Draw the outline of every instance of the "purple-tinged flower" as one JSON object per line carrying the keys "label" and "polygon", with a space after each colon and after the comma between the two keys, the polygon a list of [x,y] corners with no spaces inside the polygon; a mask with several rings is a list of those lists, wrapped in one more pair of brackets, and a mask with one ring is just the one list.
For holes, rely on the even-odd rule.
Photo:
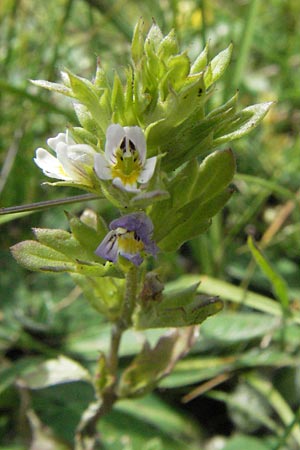
{"label": "purple-tinged flower", "polygon": [[136,193],[141,191],[138,185],[142,185],[148,182],[153,175],[156,165],[157,157],[146,159],[146,143],[144,134],[141,128],[137,126],[127,127],[123,127],[118,124],[111,124],[107,130],[106,135],[105,154],[95,154],[95,163],[94,167],[97,175],[101,180],[112,180],[113,184],[124,191]]}
{"label": "purple-tinged flower", "polygon": [[110,223],[110,231],[103,240],[96,250],[95,253],[102,258],[112,262],[116,262],[119,254],[127,259],[137,266],[141,264],[143,260],[142,254],[147,253],[155,256],[158,250],[158,249],[155,243],[152,239],[153,229],[153,225],[149,217],[144,212],[139,212],[123,216],[115,220]]}

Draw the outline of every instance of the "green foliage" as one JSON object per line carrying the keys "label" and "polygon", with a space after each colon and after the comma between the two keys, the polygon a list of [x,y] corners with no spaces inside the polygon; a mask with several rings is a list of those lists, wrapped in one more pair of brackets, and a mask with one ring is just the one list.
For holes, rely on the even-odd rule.
{"label": "green foliage", "polygon": [[[0,5],[1,35],[1,163],[0,190],[2,207],[48,199],[57,199],[60,193],[57,187],[39,187],[43,178],[32,162],[33,150],[62,128],[62,124],[71,123],[74,140],[103,150],[106,125],[113,120],[136,125],[136,109],[142,113],[151,155],[166,153],[160,160],[161,169],[168,174],[151,187],[153,199],[128,197],[117,201],[116,207],[148,208],[149,214],[168,229],[171,215],[166,215],[168,198],[174,214],[196,193],[196,186],[204,193],[201,174],[205,176],[202,158],[220,145],[221,151],[211,154],[212,158],[223,157],[222,145],[240,136],[245,138],[234,142],[233,150],[238,154],[238,174],[220,169],[211,188],[220,182],[219,196],[233,181],[238,191],[226,205],[225,214],[217,214],[205,234],[198,235],[178,252],[158,255],[159,279],[166,281],[164,291],[152,281],[151,294],[158,300],[202,281],[196,294],[223,298],[225,310],[204,322],[192,353],[177,363],[172,374],[160,380],[159,395],[119,402],[113,411],[100,422],[99,429],[107,449],[192,449],[217,446],[227,450],[244,448],[293,450],[299,447],[299,248],[299,124],[298,115],[300,95],[298,75],[299,39],[299,4],[295,1],[263,3],[256,0],[248,2],[195,2],[127,2],[125,9],[118,0],[112,5],[105,2],[77,2],[57,0],[49,16],[46,3],[5,1]],[[119,307],[103,295],[108,288],[122,291],[123,279],[89,276],[71,272],[77,284],[85,287],[86,303],[67,276],[51,277],[22,270],[10,258],[8,248],[17,241],[31,239],[28,229],[34,225],[49,254],[60,253],[56,267],[62,263],[80,268],[75,258],[95,263],[94,245],[99,243],[91,230],[91,240],[73,230],[61,232],[55,245],[55,230],[66,226],[61,206],[33,215],[2,216],[2,255],[0,330],[1,367],[0,372],[0,448],[23,449],[28,447],[27,435],[32,434],[35,447],[72,448],[74,432],[82,414],[95,395],[90,383],[74,381],[25,392],[19,382],[63,355],[89,369],[92,376],[96,371],[100,352],[109,352],[109,327],[95,310],[114,321]],[[154,15],[163,33],[152,27],[153,46],[146,46],[152,69],[132,83],[133,68],[128,66],[133,25],[142,14],[149,29]],[[141,351],[141,333],[129,329],[125,334],[120,351],[120,373]],[[134,67],[145,60],[143,26],[140,20],[131,50]],[[187,93],[191,110],[195,108],[195,125],[189,130],[185,122],[171,126],[168,111],[179,121],[181,110],[189,117],[190,111],[183,92]],[[246,245],[245,230],[250,223],[258,245],[252,249],[259,267],[250,262],[251,252]],[[224,56],[223,73],[217,84],[210,85],[214,72],[212,55]],[[87,92],[94,116],[72,96],[70,77],[77,95]],[[53,91],[43,92],[26,81],[33,78],[50,79]],[[261,126],[248,135],[253,120],[260,120],[272,100],[278,101]],[[152,350],[163,333],[159,328],[143,332]],[[96,207],[95,203],[69,206],[76,223],[85,206]],[[116,210],[101,204],[101,214],[108,222],[116,216]],[[181,405],[181,395],[194,394],[187,416]],[[56,90],[75,102],[77,120],[67,102],[57,99]],[[154,92],[157,73],[162,73],[158,98],[150,98],[149,91]],[[56,85],[57,68],[68,67],[72,71],[63,73],[63,85]],[[231,422],[232,435],[226,435],[217,417]],[[90,82],[95,65],[95,55],[101,55],[94,80]],[[203,90],[203,96],[193,98],[197,86]],[[147,126],[155,115],[163,122]],[[65,183],[64,192],[70,196],[74,190]],[[167,68],[160,66],[160,60],[170,58]],[[178,245],[185,240],[182,229],[178,234]],[[249,391],[257,406],[249,408]],[[119,67],[113,77],[107,67]],[[25,423],[16,420],[25,414],[29,420]],[[65,377],[71,381],[73,372],[66,370]],[[31,407],[25,412],[22,408],[30,399]],[[140,377],[141,371],[135,366],[132,373]],[[136,91],[139,103],[131,104]],[[184,91],[184,77],[191,78]],[[194,212],[195,200],[186,211]],[[198,414],[208,410],[209,419]],[[189,48],[188,53],[179,54],[181,48]],[[149,92],[144,92],[137,86],[147,86]],[[217,409],[222,402],[228,409]],[[196,80],[200,71],[206,76]],[[173,37],[179,36],[180,47]],[[173,172],[184,161],[182,169]],[[253,103],[263,106],[248,108]],[[161,39],[174,26],[173,31]]]}

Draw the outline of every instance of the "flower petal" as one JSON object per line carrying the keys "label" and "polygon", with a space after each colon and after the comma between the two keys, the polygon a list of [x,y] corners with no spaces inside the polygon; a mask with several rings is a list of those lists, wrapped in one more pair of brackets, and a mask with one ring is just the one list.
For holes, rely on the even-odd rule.
{"label": "flower petal", "polygon": [[113,185],[124,191],[134,193],[139,193],[140,191],[141,190],[136,187],[136,183],[131,184],[124,184],[121,178],[117,177],[113,179]]}
{"label": "flower petal", "polygon": [[146,160],[141,172],[138,178],[138,182],[142,184],[144,184],[148,182],[152,177],[155,169],[157,158],[158,157],[153,157]]}
{"label": "flower petal", "polygon": [[55,137],[53,138],[49,138],[47,141],[48,146],[55,151],[58,145],[58,144],[63,143],[69,145],[75,144],[74,140],[71,137],[68,132],[66,133],[60,133]]}
{"label": "flower petal", "polygon": [[99,178],[103,180],[107,180],[112,179],[111,168],[108,162],[105,157],[101,154],[97,153],[94,158],[94,168],[96,173]]}
{"label": "flower petal", "polygon": [[146,156],[146,142],[144,134],[141,128],[137,126],[133,126],[131,127],[124,127],[124,130],[126,134],[126,137],[131,140],[134,144],[139,154],[142,165],[144,164]]}
{"label": "flower petal", "polygon": [[[93,166],[94,162],[94,156],[96,152],[95,151],[91,146],[84,144],[76,144],[72,145],[67,146],[67,157],[77,163]],[[61,143],[58,147],[59,149],[60,147]]]}
{"label": "flower petal", "polygon": [[125,258],[130,261],[137,266],[138,266],[143,262],[143,258],[142,257],[139,253],[133,254],[127,253],[120,251],[120,255],[121,255]]}
{"label": "flower petal", "polygon": [[122,216],[114,220],[110,224],[110,229],[113,230],[119,227],[123,228],[129,231],[135,231],[140,239],[144,241],[145,237],[152,234],[153,230],[153,224],[150,218],[143,212],[134,213]]}
{"label": "flower petal", "polygon": [[117,124],[111,124],[107,129],[106,133],[105,154],[109,162],[114,163],[115,163],[115,159],[114,155],[115,151],[119,146],[122,140],[125,136],[125,132],[123,127],[121,125]]}
{"label": "flower petal", "polygon": [[76,166],[76,161],[73,160],[69,158],[68,153],[68,148],[66,144],[61,143],[56,147],[57,158],[62,165],[64,170],[69,177],[74,181],[82,181],[82,176],[83,170],[80,171],[79,165],[77,164]]}
{"label": "flower petal", "polygon": [[52,155],[46,150],[42,148],[38,148],[36,151],[36,156],[34,159],[35,164],[42,169],[44,174],[49,177],[58,179],[68,181],[72,179],[66,173],[61,163]]}
{"label": "flower petal", "polygon": [[113,230],[107,234],[103,240],[97,248],[95,252],[97,256],[102,257],[102,258],[112,262],[116,262],[117,261],[118,253],[118,248],[117,235],[115,231]]}

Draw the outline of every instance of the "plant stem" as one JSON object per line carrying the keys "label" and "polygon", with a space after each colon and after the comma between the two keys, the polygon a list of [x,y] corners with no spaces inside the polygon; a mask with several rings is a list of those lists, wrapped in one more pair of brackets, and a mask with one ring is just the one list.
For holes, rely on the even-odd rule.
{"label": "plant stem", "polygon": [[126,283],[123,310],[119,321],[113,324],[111,332],[110,349],[106,361],[106,370],[111,381],[107,387],[103,389],[101,396],[101,400],[92,403],[83,414],[76,433],[76,439],[75,450],[89,450],[101,448],[97,434],[97,423],[103,416],[110,412],[118,397],[116,390],[118,380],[117,376],[119,361],[119,349],[123,332],[131,326],[132,320],[131,318],[136,302],[138,282],[138,269],[133,265],[128,271],[126,277]]}
{"label": "plant stem", "polygon": [[125,328],[129,328],[132,323],[132,316],[133,310],[136,304],[137,291],[138,279],[138,270],[136,266],[132,266],[129,270],[126,277],[126,288],[122,315],[121,320]]}

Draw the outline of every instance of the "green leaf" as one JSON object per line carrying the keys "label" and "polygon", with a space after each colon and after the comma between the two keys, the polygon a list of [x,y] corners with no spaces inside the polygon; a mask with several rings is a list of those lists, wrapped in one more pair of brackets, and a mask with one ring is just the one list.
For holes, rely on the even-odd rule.
{"label": "green leaf", "polygon": [[50,82],[43,80],[30,80],[31,83],[39,87],[41,87],[64,95],[70,97],[74,97],[72,90],[68,87],[62,84],[61,84]]}
{"label": "green leaf", "polygon": [[11,247],[12,254],[19,264],[30,270],[37,271],[63,272],[68,271],[75,271],[75,264],[70,261],[68,257],[59,252],[37,242],[28,240],[17,244]]}
{"label": "green leaf", "polygon": [[[233,193],[233,190],[227,189],[209,200],[204,202],[199,201],[197,198],[184,206],[174,214],[174,220],[171,219],[169,224],[161,224],[159,230],[155,231],[155,236],[160,248],[165,251],[173,251],[177,249],[185,242],[197,236],[207,230],[211,223],[211,219],[216,213],[222,209]],[[157,237],[156,233],[162,233]]]}
{"label": "green leaf", "polygon": [[201,72],[206,66],[208,62],[208,45],[206,45],[202,52],[201,52],[192,65],[190,73],[193,74],[195,74]]}
{"label": "green leaf", "polygon": [[84,248],[82,248],[78,241],[73,237],[71,233],[60,229],[48,229],[34,228],[33,231],[38,241],[42,244],[47,246],[56,251],[65,255],[69,259],[82,257],[85,253]]}
{"label": "green leaf", "polygon": [[237,139],[249,133],[260,123],[267,113],[272,106],[273,102],[267,102],[250,106],[237,113],[233,119],[226,127],[226,128],[219,131],[214,139],[214,145],[217,146],[224,143],[232,140]]}
{"label": "green leaf", "polygon": [[158,56],[160,60],[164,62],[168,60],[171,56],[177,54],[179,51],[179,49],[176,37],[176,33],[174,29],[172,29],[169,33],[169,34],[164,37],[160,43],[158,49]]}
{"label": "green leaf", "polygon": [[152,51],[156,52],[158,50],[159,46],[163,39],[163,36],[161,31],[158,25],[154,22],[153,23],[145,39],[145,41],[144,48],[146,53],[150,53],[152,56]]}
{"label": "green leaf", "polygon": [[155,191],[150,191],[143,193],[138,194],[131,199],[130,201],[130,205],[136,208],[143,208],[143,209],[154,203],[163,201],[164,200],[169,198],[169,194],[167,191],[161,190],[153,190]]}
{"label": "green leaf", "polygon": [[236,168],[236,164],[234,155],[231,149],[228,149],[215,152],[206,157],[199,167],[199,170],[197,180],[194,185],[191,195],[192,198],[196,198],[207,201],[218,194],[230,184],[234,176]]}
{"label": "green leaf", "polygon": [[91,382],[91,377],[87,370],[77,362],[64,356],[60,356],[57,358],[48,360],[42,363],[22,377],[22,379],[26,384],[29,389],[43,389],[50,386],[77,381],[84,381]]}
{"label": "green leaf", "polygon": [[162,336],[158,341],[152,350],[147,341],[140,354],[138,354],[131,364],[124,371],[121,377],[118,390],[121,397],[133,397],[142,395],[153,390],[159,380],[168,375],[172,370],[177,361],[185,355],[194,343],[195,339],[195,329],[192,327],[189,328],[177,329]]}
{"label": "green leaf", "polygon": [[[98,261],[101,259],[95,256],[95,251],[96,249],[107,233],[108,230],[104,222],[101,218],[97,219],[97,230],[90,226],[85,223],[79,218],[75,216],[68,213],[67,215],[68,217],[70,226],[73,236],[79,243],[88,253],[92,261]],[[83,255],[81,258],[84,259]]]}
{"label": "green leaf", "polygon": [[[120,311],[124,296],[124,280],[120,279],[107,277],[101,278],[94,276],[87,277],[79,274],[73,274],[72,277],[81,288],[84,295],[91,305],[95,309],[106,317],[111,321],[114,321],[118,319],[120,315]],[[116,276],[118,275],[113,273],[111,274]]]}
{"label": "green leaf", "polygon": [[198,427],[188,416],[180,413],[157,397],[148,394],[146,397],[132,400],[128,399],[123,399],[115,404],[113,411],[102,419],[98,426],[105,445],[105,449],[110,450],[136,450],[140,449],[147,450],[199,450],[199,439],[200,439]]}
{"label": "green leaf", "polygon": [[236,435],[229,439],[225,445],[222,450],[239,450],[243,449],[252,450],[270,450],[270,446],[266,443],[264,443],[262,439],[244,435]]}
{"label": "green leaf", "polygon": [[213,58],[209,65],[209,71],[207,76],[205,72],[204,79],[206,88],[207,88],[212,84],[216,82],[223,74],[228,66],[231,58],[233,47],[231,43],[228,47]]}
{"label": "green leaf", "polygon": [[98,95],[96,89],[93,84],[89,81],[83,78],[77,76],[68,71],[68,75],[70,82],[71,87],[74,97],[78,99],[80,103],[86,106],[88,110],[91,114],[96,124],[99,125],[103,133],[107,132],[106,131],[106,119],[109,119],[104,116],[104,112],[100,105]]}
{"label": "green leaf", "polygon": [[[246,291],[241,287],[236,286],[230,283],[209,276],[189,275],[185,275],[173,282],[168,284],[169,289],[180,289],[192,283],[199,283],[200,280],[199,292],[213,296],[221,296],[222,298],[235,303],[264,312],[277,317],[282,317],[282,307],[278,302],[266,296],[250,291]],[[300,324],[300,314],[296,311],[290,311],[291,314],[289,319],[295,323]]]}
{"label": "green leaf", "polygon": [[138,65],[143,55],[144,49],[144,38],[143,34],[144,22],[142,18],[140,18],[137,23],[134,29],[131,47],[131,51],[132,59],[136,66],[137,65]]}
{"label": "green leaf", "polygon": [[277,318],[265,314],[254,312],[223,311],[223,312],[207,323],[203,323],[201,329],[201,334],[204,339],[210,340],[222,346],[227,346],[235,343],[239,344],[239,343],[261,338],[265,335],[272,334],[280,325]]}
{"label": "green leaf", "polygon": [[124,122],[125,106],[125,101],[122,83],[117,73],[115,73],[112,92],[111,95],[111,108],[113,112],[112,121],[116,123],[120,123],[123,124]]}
{"label": "green leaf", "polygon": [[167,188],[171,194],[172,200],[172,207],[178,209],[190,201],[191,197],[191,193],[198,176],[198,163],[196,159],[192,159],[180,169],[171,181]]}
{"label": "green leaf", "polygon": [[190,59],[186,53],[182,53],[175,56],[170,57],[167,63],[168,70],[166,76],[166,84],[173,88],[177,91],[179,89],[183,86],[190,71]]}
{"label": "green leaf", "polygon": [[266,276],[269,280],[272,286],[275,295],[280,302],[284,310],[287,311],[289,306],[289,298],[288,289],[287,285],[284,280],[275,270],[270,263],[259,249],[251,236],[249,236],[247,242],[250,250],[256,262]]}
{"label": "green leaf", "polygon": [[222,301],[217,298],[196,295],[197,284],[190,287],[182,290],[162,294],[162,299],[148,299],[139,305],[135,312],[133,320],[135,328],[140,329],[174,327],[182,327],[200,324],[210,316],[219,312],[223,307]]}
{"label": "green leaf", "polygon": [[0,394],[2,394],[6,389],[14,384],[17,378],[25,376],[29,371],[37,365],[41,358],[35,358],[27,356],[26,358],[23,358],[6,367],[2,364],[0,371]]}

